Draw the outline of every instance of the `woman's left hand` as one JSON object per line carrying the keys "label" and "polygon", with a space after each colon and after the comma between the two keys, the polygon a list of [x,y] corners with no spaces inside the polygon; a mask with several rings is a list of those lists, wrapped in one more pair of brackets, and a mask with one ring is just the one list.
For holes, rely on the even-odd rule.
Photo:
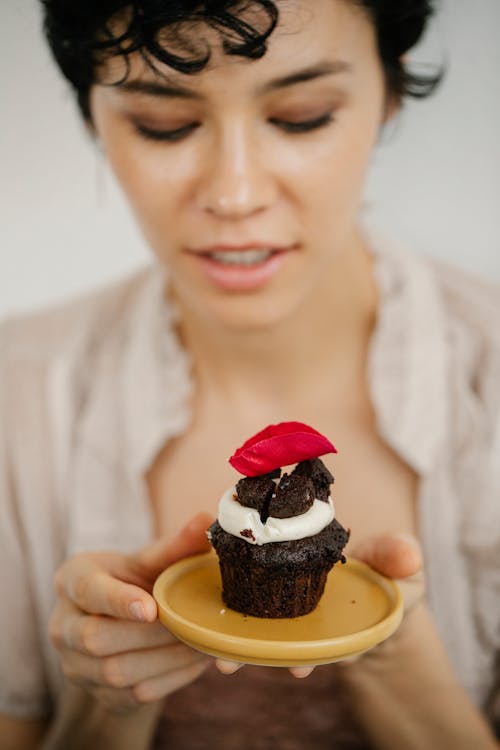
{"label": "woman's left hand", "polygon": [[[354,547],[348,556],[364,562],[378,572],[386,576],[397,580],[403,596],[405,613],[413,608],[424,596],[423,556],[417,539],[409,534],[386,534],[379,536],[370,537]],[[222,674],[232,674],[241,668],[242,664],[226,660],[218,659],[215,664]],[[289,671],[297,678],[304,678],[310,675],[315,667],[292,667]],[[368,653],[372,655],[381,647],[377,647]],[[353,662],[349,658],[346,663]]]}
{"label": "woman's left hand", "polygon": [[441,750],[452,748],[456,750],[500,750],[483,715],[473,703],[457,676],[426,601],[422,565],[422,555],[416,542],[411,538],[389,536],[368,541],[355,550],[355,555],[379,571],[396,579],[403,594],[405,613],[402,624],[390,638],[356,659],[340,662],[339,667],[343,676],[343,690],[349,698],[354,714],[371,747],[383,750],[426,750],[430,748]]}

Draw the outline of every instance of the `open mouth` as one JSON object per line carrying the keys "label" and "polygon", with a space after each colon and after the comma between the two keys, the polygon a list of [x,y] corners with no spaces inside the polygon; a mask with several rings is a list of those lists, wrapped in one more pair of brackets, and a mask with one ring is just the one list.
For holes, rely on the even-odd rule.
{"label": "open mouth", "polygon": [[229,266],[238,266],[251,267],[265,262],[277,253],[282,251],[270,249],[246,249],[244,250],[231,250],[206,252],[205,256],[211,260],[218,263]]}
{"label": "open mouth", "polygon": [[267,283],[279,272],[292,250],[296,250],[296,246],[278,247],[246,246],[241,248],[227,247],[201,249],[188,253],[194,258],[205,277],[213,284],[226,291],[249,291],[257,289]]}

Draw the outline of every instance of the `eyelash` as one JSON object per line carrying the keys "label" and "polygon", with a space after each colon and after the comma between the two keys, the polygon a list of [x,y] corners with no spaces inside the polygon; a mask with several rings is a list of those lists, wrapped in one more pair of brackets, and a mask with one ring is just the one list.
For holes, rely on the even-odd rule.
{"label": "eyelash", "polygon": [[[139,135],[149,140],[168,142],[176,142],[182,140],[199,127],[199,123],[193,123],[177,129],[171,130],[158,130],[152,129],[140,124],[136,123],[135,127]],[[271,124],[276,125],[288,134],[301,134],[311,132],[326,126],[333,122],[333,113],[330,112],[312,120],[307,120],[299,122],[289,122],[276,119],[270,119]]]}
{"label": "eyelash", "polygon": [[332,123],[333,119],[333,113],[329,112],[315,119],[296,122],[289,122],[276,119],[271,119],[270,122],[275,125],[276,125],[286,132],[292,134],[298,134],[310,132],[326,126]]}
{"label": "eyelash", "polygon": [[135,127],[139,134],[146,139],[156,141],[176,142],[181,140],[198,127],[198,124],[194,123],[174,130],[159,130],[151,129],[136,122]]}

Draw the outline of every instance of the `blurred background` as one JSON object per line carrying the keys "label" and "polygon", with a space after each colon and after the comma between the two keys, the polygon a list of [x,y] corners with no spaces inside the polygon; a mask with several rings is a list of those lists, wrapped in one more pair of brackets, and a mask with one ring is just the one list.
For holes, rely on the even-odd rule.
{"label": "blurred background", "polygon": [[[37,308],[124,275],[147,262],[149,254],[108,169],[81,124],[70,91],[53,64],[42,37],[39,4],[36,0],[5,0],[0,3],[0,53],[4,72],[0,103],[0,197],[2,208],[0,227],[0,317],[16,312]],[[365,217],[372,226],[420,252],[455,262],[479,275],[500,281],[500,42],[500,0],[441,0],[439,12],[424,41],[410,58],[419,64],[447,65],[447,74],[441,89],[429,100],[408,103],[400,118],[386,130],[374,157],[365,200]]]}

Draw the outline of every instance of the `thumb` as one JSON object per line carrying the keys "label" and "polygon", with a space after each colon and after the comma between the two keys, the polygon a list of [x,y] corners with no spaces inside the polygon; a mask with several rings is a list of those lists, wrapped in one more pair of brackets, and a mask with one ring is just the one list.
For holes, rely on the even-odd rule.
{"label": "thumb", "polygon": [[364,562],[383,575],[395,579],[402,594],[405,613],[410,610],[425,596],[425,582],[423,568],[423,554],[419,542],[414,536],[403,533],[396,533],[370,537],[359,544],[351,551],[351,556]]}
{"label": "thumb", "polygon": [[423,558],[421,549],[417,539],[412,535],[401,533],[395,533],[370,537],[355,546],[351,551],[351,556],[366,563],[383,575],[394,578],[404,578],[420,573],[423,563]]}
{"label": "thumb", "polygon": [[139,551],[133,555],[133,560],[141,575],[144,579],[153,582],[162,571],[170,565],[184,557],[208,551],[211,547],[206,534],[208,528],[214,519],[209,513],[200,513],[195,516],[185,525],[174,539],[167,543],[164,539],[159,539]]}

